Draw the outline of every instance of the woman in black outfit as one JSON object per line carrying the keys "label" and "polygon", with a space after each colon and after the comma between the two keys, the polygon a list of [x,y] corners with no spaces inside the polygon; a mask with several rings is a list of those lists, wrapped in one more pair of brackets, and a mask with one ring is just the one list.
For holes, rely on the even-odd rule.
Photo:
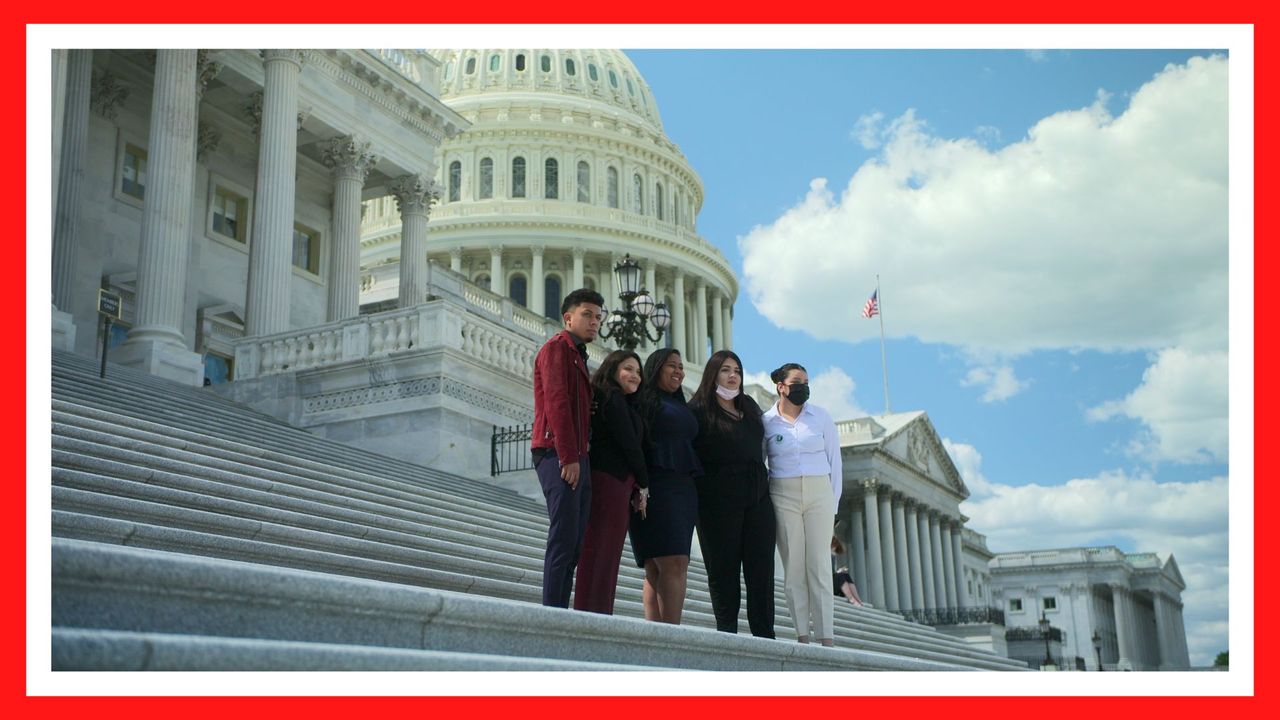
{"label": "woman in black outfit", "polygon": [[694,478],[703,471],[692,445],[698,429],[697,421],[685,403],[682,387],[684,372],[680,351],[664,348],[653,352],[645,362],[643,384],[640,394],[640,408],[646,431],[645,453],[651,493],[648,502],[647,515],[632,514],[630,529],[631,544],[637,564],[645,569],[644,604],[646,620],[680,624],[685,597],[691,540],[697,517],[697,495]]}
{"label": "woman in black outfit", "polygon": [[578,610],[608,614],[613,612],[621,553],[629,522],[629,505],[644,514],[648,492],[648,479],[642,447],[643,427],[636,405],[637,392],[642,383],[640,358],[635,352],[620,350],[609,354],[591,378],[593,409],[591,424],[590,463],[592,492],[590,510],[576,580],[573,607]]}
{"label": "woman in black outfit", "polygon": [[754,400],[742,392],[742,367],[739,357],[729,350],[714,353],[705,367],[701,383],[690,404],[700,426],[695,447],[705,474],[697,480],[698,502],[698,536],[708,576],[709,589],[718,631],[737,633],[741,591],[740,574],[745,575],[748,623],[754,636],[774,639],[774,560],[776,524],[764,458],[764,430],[761,410]]}

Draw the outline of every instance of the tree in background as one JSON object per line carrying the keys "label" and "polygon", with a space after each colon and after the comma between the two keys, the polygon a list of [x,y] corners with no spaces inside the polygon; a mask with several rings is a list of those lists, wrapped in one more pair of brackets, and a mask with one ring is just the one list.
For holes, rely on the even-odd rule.
{"label": "tree in background", "polygon": [[1215,667],[1229,667],[1229,652],[1225,651],[1218,654],[1215,659],[1214,664]]}

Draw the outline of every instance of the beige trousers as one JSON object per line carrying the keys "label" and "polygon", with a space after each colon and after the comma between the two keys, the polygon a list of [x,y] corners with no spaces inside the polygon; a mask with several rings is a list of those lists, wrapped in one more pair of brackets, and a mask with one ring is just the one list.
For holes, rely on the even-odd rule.
{"label": "beige trousers", "polygon": [[785,597],[799,638],[809,638],[811,622],[813,633],[819,640],[833,638],[833,598],[830,542],[833,534],[835,504],[828,475],[782,478],[770,478],[770,491],[777,521],[777,544],[783,565]]}

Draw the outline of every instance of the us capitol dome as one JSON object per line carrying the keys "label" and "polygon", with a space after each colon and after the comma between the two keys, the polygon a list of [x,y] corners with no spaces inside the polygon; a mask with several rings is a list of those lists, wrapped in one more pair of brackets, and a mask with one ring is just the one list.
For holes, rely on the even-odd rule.
{"label": "us capitol dome", "polygon": [[[697,233],[696,217],[704,198],[702,182],[676,144],[664,134],[655,96],[632,62],[620,50],[470,49],[426,51],[440,64],[439,98],[468,121],[471,127],[442,142],[435,171],[439,199],[429,212],[426,251],[433,268],[447,268],[480,287],[558,323],[561,298],[578,286],[601,291],[610,310],[619,305],[612,268],[627,254],[642,265],[644,287],[672,311],[671,325],[661,343],[682,349],[687,363],[704,363],[711,350],[732,346],[732,308],[739,288],[731,267],[721,252]],[[394,197],[386,196],[366,202],[361,231],[361,305],[374,310],[393,305],[397,296],[401,222]]]}

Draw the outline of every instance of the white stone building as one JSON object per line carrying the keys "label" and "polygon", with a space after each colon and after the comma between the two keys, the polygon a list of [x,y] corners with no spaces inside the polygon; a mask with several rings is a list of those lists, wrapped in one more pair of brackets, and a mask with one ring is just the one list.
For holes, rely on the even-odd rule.
{"label": "white stone building", "polygon": [[1043,615],[1062,634],[1061,653],[1068,667],[1076,665],[1079,657],[1087,670],[1097,670],[1100,658],[1103,670],[1184,670],[1190,668],[1180,594],[1186,587],[1173,556],[1162,562],[1154,553],[1125,553],[1114,547],[1045,550],[996,554],[990,563],[992,595],[1004,608],[1007,628],[1034,628]]}

